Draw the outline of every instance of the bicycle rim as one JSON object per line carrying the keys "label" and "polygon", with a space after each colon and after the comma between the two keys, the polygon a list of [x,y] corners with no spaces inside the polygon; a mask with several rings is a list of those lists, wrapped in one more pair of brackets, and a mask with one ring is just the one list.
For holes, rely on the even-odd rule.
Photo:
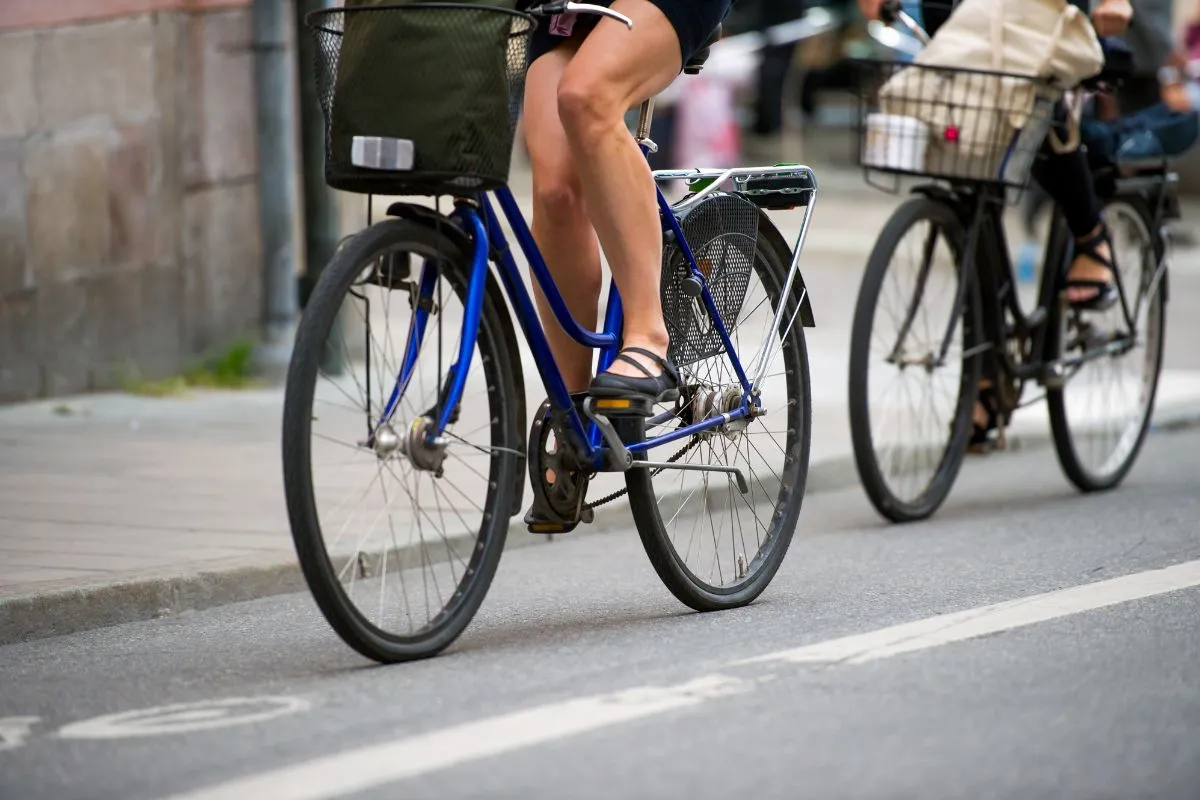
{"label": "bicycle rim", "polygon": [[1130,346],[1121,352],[1095,358],[1067,371],[1063,388],[1050,392],[1049,401],[1058,454],[1069,479],[1084,491],[1103,490],[1117,485],[1132,467],[1148,429],[1162,363],[1165,306],[1161,279],[1156,279],[1161,255],[1146,220],[1149,214],[1132,202],[1116,201],[1105,205],[1105,216],[1112,241],[1114,257],[1134,322],[1131,327],[1120,303],[1107,311],[1060,317],[1058,327],[1064,359],[1079,355],[1110,343],[1129,342]]}
{"label": "bicycle rim", "polygon": [[964,234],[956,216],[946,205],[924,198],[915,198],[899,208],[881,232],[863,278],[852,328],[849,390],[851,431],[857,468],[870,501],[883,516],[898,523],[927,518],[944,502],[956,477],[964,455],[981,368],[978,340],[979,300],[976,286],[967,286],[964,305],[956,305],[961,297],[959,257]]}
{"label": "bicycle rim", "polygon": [[[761,403],[767,414],[650,449],[646,457],[657,462],[675,457],[678,463],[696,466],[721,464],[741,469],[749,488],[743,495],[732,475],[713,472],[632,469],[627,475],[631,506],[646,552],[666,586],[684,603],[702,612],[748,604],[764,590],[780,566],[794,532],[803,498],[808,465],[811,399],[809,393],[807,353],[802,326],[795,312],[802,294],[795,291],[786,306],[783,337],[775,330],[768,336],[790,259],[786,245],[772,229],[761,230],[744,300],[728,331],[745,368],[751,374],[766,339],[778,354],[761,387]],[[741,389],[729,356],[725,351],[681,365],[682,387],[680,401],[656,408],[657,415],[643,425],[646,437],[658,436],[740,406]],[[709,284],[720,292],[723,269],[729,266],[717,252],[718,238],[695,255],[713,265]]]}
{"label": "bicycle rim", "polygon": [[[444,435],[444,446],[431,446],[426,432],[442,410],[444,386],[459,352],[465,288],[463,257],[450,242],[419,226],[390,220],[346,242],[317,285],[299,332],[288,383],[284,438],[285,484],[294,539],[307,581],[325,617],[346,642],[365,655],[380,661],[400,661],[434,655],[457,637],[477,610],[496,568],[505,537],[508,515],[493,510],[509,508],[517,463],[509,398],[515,397],[494,307],[487,301],[462,399]],[[389,404],[410,342],[416,353],[411,375],[395,399],[395,412],[388,425],[379,422]],[[421,307],[426,328],[417,351],[412,333]]]}

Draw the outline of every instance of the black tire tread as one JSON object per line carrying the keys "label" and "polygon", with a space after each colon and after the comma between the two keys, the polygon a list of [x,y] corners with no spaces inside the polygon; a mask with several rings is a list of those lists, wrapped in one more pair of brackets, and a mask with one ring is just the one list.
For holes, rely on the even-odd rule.
{"label": "black tire tread", "polygon": [[[970,356],[964,364],[962,389],[950,439],[937,471],[923,495],[914,502],[905,502],[896,497],[886,484],[876,459],[871,430],[868,390],[868,364],[870,357],[871,331],[876,308],[895,250],[910,230],[920,222],[928,220],[938,225],[947,237],[957,261],[961,262],[965,231],[955,211],[944,202],[925,196],[915,196],[899,206],[883,228],[869,257],[860,288],[852,327],[849,384],[849,413],[855,463],[866,494],[878,512],[891,522],[904,523],[928,518],[945,502],[960,470],[971,430],[972,412],[982,369],[982,352]],[[981,310],[978,282],[973,279],[968,291],[968,306],[963,318],[964,351],[976,347],[981,336]]]}
{"label": "black tire tread", "polygon": [[[432,632],[414,641],[401,641],[399,637],[383,635],[352,606],[335,575],[324,548],[312,490],[310,433],[313,397],[321,349],[350,286],[374,253],[393,247],[420,246],[447,254],[447,278],[457,290],[467,282],[469,259],[454,242],[425,224],[394,219],[378,223],[343,242],[315,285],[297,333],[286,384],[282,445],[285,492],[292,534],[302,572],[321,613],[345,643],[365,657],[387,664],[431,657],[452,643],[470,623],[486,594],[503,552],[513,491],[522,483],[511,472],[520,471],[516,456],[506,451],[493,456],[499,477],[492,489],[488,507],[504,513],[489,512],[483,523],[488,543],[476,574],[456,612]],[[501,411],[500,439],[492,445],[517,450],[523,446],[514,400],[524,388],[512,384],[515,369],[509,363],[511,328],[491,292],[485,294],[478,346],[482,356],[493,359],[496,367],[488,372],[500,382],[497,390]]]}
{"label": "black tire tread", "polygon": [[[634,469],[626,472],[626,481],[633,518],[644,548],[655,571],[666,587],[680,602],[696,611],[707,612],[742,607],[756,600],[768,586],[781,565],[791,543],[805,494],[811,439],[811,391],[808,356],[803,326],[797,322],[790,333],[799,361],[802,423],[799,435],[802,451],[778,538],[765,563],[750,581],[732,593],[714,593],[696,583],[680,560],[663,526],[650,470]],[[782,289],[792,252],[780,235],[765,218],[760,223],[757,261],[770,270],[777,292]],[[629,421],[621,434],[629,440],[641,438],[642,421]],[[794,293],[792,302],[799,299]]]}
{"label": "black tire tread", "polygon": [[[1148,412],[1136,441],[1123,465],[1105,480],[1096,480],[1081,464],[1074,447],[1062,389],[1052,389],[1047,392],[1047,402],[1056,454],[1065,476],[1080,492],[1088,493],[1112,490],[1124,481],[1137,459],[1150,427],[1162,368],[1165,345],[1167,307],[1165,291],[1166,277],[1159,289],[1158,300],[1161,304],[1159,316],[1158,350]],[[1164,256],[1163,243],[1154,230],[1152,213],[1147,203],[1139,197],[1114,197],[1105,204],[1120,203],[1132,207],[1140,217],[1151,239],[1156,263]],[[1061,320],[1057,318],[1051,320],[1052,330],[1061,332]]]}

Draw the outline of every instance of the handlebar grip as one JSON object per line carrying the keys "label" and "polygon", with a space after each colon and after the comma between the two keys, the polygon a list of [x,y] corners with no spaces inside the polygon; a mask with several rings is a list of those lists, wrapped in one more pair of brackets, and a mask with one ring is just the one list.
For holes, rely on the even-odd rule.
{"label": "handlebar grip", "polygon": [[893,24],[898,20],[900,11],[902,10],[902,5],[901,0],[886,0],[880,5],[879,12],[880,21],[889,25]]}

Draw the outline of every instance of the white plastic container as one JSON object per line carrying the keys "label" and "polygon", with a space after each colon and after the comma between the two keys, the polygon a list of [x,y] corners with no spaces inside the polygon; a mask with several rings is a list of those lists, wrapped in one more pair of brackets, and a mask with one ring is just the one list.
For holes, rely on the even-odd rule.
{"label": "white plastic container", "polygon": [[868,115],[863,156],[864,166],[892,170],[919,172],[924,170],[929,137],[928,127],[919,120],[911,117],[875,113]]}

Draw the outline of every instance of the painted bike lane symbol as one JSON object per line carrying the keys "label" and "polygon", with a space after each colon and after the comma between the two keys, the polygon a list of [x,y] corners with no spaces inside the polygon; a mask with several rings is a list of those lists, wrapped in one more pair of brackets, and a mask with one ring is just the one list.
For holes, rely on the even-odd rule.
{"label": "painted bike lane symbol", "polygon": [[301,697],[282,697],[233,698],[174,704],[101,716],[69,724],[58,731],[57,738],[95,740],[146,737],[211,730],[266,721],[308,710],[312,705]]}

